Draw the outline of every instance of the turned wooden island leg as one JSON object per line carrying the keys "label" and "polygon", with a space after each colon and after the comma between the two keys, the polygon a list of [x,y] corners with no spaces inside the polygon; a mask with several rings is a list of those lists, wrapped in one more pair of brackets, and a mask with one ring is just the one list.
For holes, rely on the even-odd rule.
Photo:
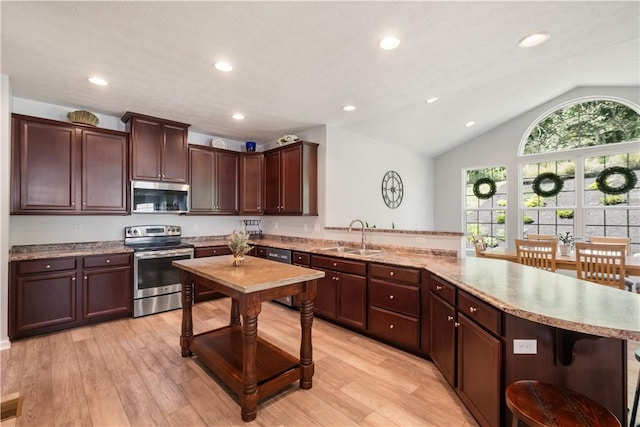
{"label": "turned wooden island leg", "polygon": [[301,335],[300,358],[300,363],[302,370],[300,381],[300,389],[312,389],[312,378],[314,374],[314,366],[312,352],[312,330],[314,302],[316,295],[316,280],[306,282],[306,291],[301,295],[300,308],[300,320],[302,333]]}
{"label": "turned wooden island leg", "polygon": [[246,422],[252,421],[256,419],[258,402],[257,383],[256,355],[257,345],[257,331],[258,315],[261,310],[261,303],[258,299],[257,301],[242,301],[240,309],[242,316],[243,350],[242,383],[242,388],[240,396],[241,416],[242,420]]}
{"label": "turned wooden island leg", "polygon": [[192,356],[192,352],[190,350],[190,346],[193,335],[192,307],[193,299],[194,283],[189,273],[182,270],[180,272],[180,281],[182,285],[181,299],[182,305],[182,332],[180,338],[181,351],[182,357],[187,357]]}

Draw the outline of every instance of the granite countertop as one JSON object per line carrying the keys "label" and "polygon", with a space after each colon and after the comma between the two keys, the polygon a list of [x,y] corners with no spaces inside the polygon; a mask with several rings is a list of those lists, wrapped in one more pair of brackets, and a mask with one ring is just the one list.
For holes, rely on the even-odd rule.
{"label": "granite countertop", "polygon": [[[344,242],[311,240],[302,238],[268,236],[264,239],[253,241],[252,244],[300,251],[362,261],[386,263],[401,266],[425,269],[454,284],[460,289],[511,315],[546,325],[599,336],[640,341],[640,294],[620,290],[533,268],[508,261],[473,257],[457,258],[455,251],[375,246],[383,252],[370,255],[352,253],[328,251],[327,248],[339,246],[353,246]],[[38,247],[21,247],[11,253],[10,260],[14,261],[41,258],[88,255],[131,251],[120,242],[107,242],[102,244],[48,245],[46,250]],[[199,238],[183,239],[197,247],[226,245],[226,236]]]}

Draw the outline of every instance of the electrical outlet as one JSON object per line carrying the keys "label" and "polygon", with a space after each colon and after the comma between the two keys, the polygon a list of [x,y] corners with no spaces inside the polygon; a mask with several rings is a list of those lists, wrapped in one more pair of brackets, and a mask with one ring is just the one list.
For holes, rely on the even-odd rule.
{"label": "electrical outlet", "polygon": [[537,354],[537,340],[533,339],[513,339],[513,354]]}
{"label": "electrical outlet", "polygon": [[275,224],[274,228],[277,229],[279,228],[279,223],[277,222],[275,222]]}
{"label": "electrical outlet", "polygon": [[77,233],[81,233],[82,231],[82,226],[80,225],[74,225],[74,232]]}
{"label": "electrical outlet", "polygon": [[426,243],[426,238],[424,237],[416,237],[416,243]]}
{"label": "electrical outlet", "polygon": [[306,222],[304,225],[304,231],[308,231],[308,226]]}
{"label": "electrical outlet", "polygon": [[316,231],[317,232],[321,230],[320,225],[321,224],[316,223],[314,226],[314,231]]}

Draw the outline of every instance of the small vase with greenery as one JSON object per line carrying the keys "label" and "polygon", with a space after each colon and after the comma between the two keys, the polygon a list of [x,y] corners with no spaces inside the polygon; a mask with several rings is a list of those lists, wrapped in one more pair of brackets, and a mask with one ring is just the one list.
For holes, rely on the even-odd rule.
{"label": "small vase with greenery", "polygon": [[233,266],[238,267],[244,265],[244,255],[248,253],[253,247],[249,245],[250,234],[244,229],[239,231],[234,230],[233,233],[228,236],[228,246],[233,254]]}
{"label": "small vase with greenery", "polygon": [[570,252],[573,244],[574,243],[574,239],[570,232],[566,232],[558,235],[558,238],[561,243],[560,247],[559,248],[561,255],[569,255]]}

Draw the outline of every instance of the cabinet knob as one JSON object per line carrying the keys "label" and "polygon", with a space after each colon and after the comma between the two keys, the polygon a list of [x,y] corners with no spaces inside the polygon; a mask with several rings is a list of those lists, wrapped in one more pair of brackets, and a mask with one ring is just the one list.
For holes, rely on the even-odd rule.
{"label": "cabinet knob", "polygon": [[389,327],[389,329],[394,329],[394,325],[392,324],[390,324]]}
{"label": "cabinet knob", "polygon": [[333,263],[333,266],[336,267],[337,265],[337,263]]}
{"label": "cabinet knob", "polygon": [[454,322],[454,327],[456,327],[456,328],[460,326],[460,322]]}
{"label": "cabinet knob", "polygon": [[447,316],[447,320],[449,321],[452,321],[453,320],[453,316],[449,316],[451,315]]}
{"label": "cabinet knob", "polygon": [[438,291],[443,289],[443,287],[439,285],[436,285],[436,290]]}
{"label": "cabinet knob", "polygon": [[469,309],[470,313],[474,313],[477,312],[477,308],[472,306]]}
{"label": "cabinet knob", "polygon": [[76,277],[75,276],[71,278],[72,281],[76,281]]}
{"label": "cabinet knob", "polygon": [[392,296],[391,294],[389,297],[390,300],[393,300],[394,298],[393,294]]}
{"label": "cabinet knob", "polygon": [[88,204],[85,202],[83,202],[82,205],[85,206]]}
{"label": "cabinet knob", "polygon": [[84,280],[87,280],[89,278],[86,276],[84,276]]}
{"label": "cabinet knob", "polygon": [[213,253],[216,254],[217,252],[217,250],[213,250]]}
{"label": "cabinet knob", "polygon": [[75,202],[72,202],[71,205],[74,206],[75,206]]}
{"label": "cabinet knob", "polygon": [[108,265],[110,263],[110,259],[107,259],[106,262]]}
{"label": "cabinet knob", "polygon": [[257,206],[257,209],[259,210],[262,208],[259,206]]}
{"label": "cabinet knob", "polygon": [[48,269],[52,268],[51,267],[50,264],[47,264],[45,268]]}
{"label": "cabinet knob", "polygon": [[395,273],[392,271],[388,274],[390,274],[390,276],[394,276]]}

